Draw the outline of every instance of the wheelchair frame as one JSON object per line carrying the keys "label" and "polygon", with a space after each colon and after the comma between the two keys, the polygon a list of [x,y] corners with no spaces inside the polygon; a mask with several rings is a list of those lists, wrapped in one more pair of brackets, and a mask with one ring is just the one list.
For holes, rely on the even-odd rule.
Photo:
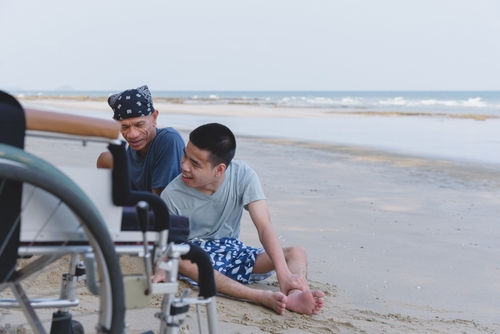
{"label": "wheelchair frame", "polygon": [[[36,260],[18,270],[7,280],[0,283],[0,292],[11,288],[15,298],[0,297],[0,309],[21,308],[31,329],[36,333],[46,333],[46,327],[37,314],[36,309],[54,308],[58,310],[52,314],[50,333],[83,333],[83,328],[71,318],[70,309],[80,304],[75,288],[84,280],[90,292],[100,297],[98,320],[94,325],[97,333],[124,333],[125,306],[130,309],[144,307],[152,295],[163,295],[162,308],[155,316],[160,321],[159,332],[163,334],[178,334],[191,304],[196,305],[199,325],[202,332],[199,305],[206,305],[208,332],[214,334],[218,332],[215,284],[210,260],[202,250],[187,244],[168,243],[169,231],[168,208],[161,208],[153,194],[136,192],[120,205],[136,205],[140,228],[137,232],[120,230],[121,207],[116,206],[115,171],[92,169],[90,177],[78,168],[57,168],[45,161],[18,148],[0,143],[0,181],[23,183],[23,210],[16,222],[21,221],[19,257],[38,256]],[[119,124],[115,121],[30,109],[25,109],[27,135],[75,140],[85,142],[92,141],[106,143],[113,147],[123,146],[119,138]],[[49,264],[66,255],[70,256],[68,272],[63,275],[59,298],[47,300],[31,299],[23,287],[23,279],[34,275]],[[193,261],[198,265],[200,274],[200,292],[197,298],[188,297],[190,291],[184,291],[178,298],[178,264],[181,257]],[[126,254],[143,257],[145,273],[126,277],[121,274],[117,255]],[[168,213],[153,231],[148,231],[148,211],[151,204],[156,216],[158,207]],[[151,284],[152,265],[167,270],[167,283]],[[27,196],[33,204],[25,205]],[[0,244],[0,257],[4,248]]]}

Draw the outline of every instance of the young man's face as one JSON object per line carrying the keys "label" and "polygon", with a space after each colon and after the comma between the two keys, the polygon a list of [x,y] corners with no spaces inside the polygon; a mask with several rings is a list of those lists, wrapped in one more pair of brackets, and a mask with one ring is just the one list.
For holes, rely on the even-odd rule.
{"label": "young man's face", "polygon": [[218,188],[223,179],[221,177],[226,168],[224,164],[220,164],[217,166],[212,166],[208,159],[210,152],[200,149],[190,142],[189,141],[184,151],[184,155],[181,162],[182,176],[183,182],[188,186],[210,195],[214,193]]}
{"label": "young man's face", "polygon": [[153,113],[147,116],[130,118],[126,119],[120,121],[121,125],[121,133],[122,135],[128,143],[131,149],[138,151],[141,156],[145,156],[149,148],[151,142],[156,135],[156,127],[158,112],[156,109]]}

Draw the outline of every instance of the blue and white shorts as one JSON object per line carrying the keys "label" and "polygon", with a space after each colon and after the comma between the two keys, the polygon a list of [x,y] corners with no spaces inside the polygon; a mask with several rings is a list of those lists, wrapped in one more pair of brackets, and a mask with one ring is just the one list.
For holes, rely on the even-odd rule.
{"label": "blue and white shorts", "polygon": [[247,284],[266,279],[272,275],[275,271],[259,274],[252,274],[257,256],[265,251],[263,248],[255,248],[247,246],[242,242],[235,238],[224,238],[209,241],[201,239],[192,239],[189,243],[197,245],[207,252],[211,260],[213,268],[228,277],[239,282]]}

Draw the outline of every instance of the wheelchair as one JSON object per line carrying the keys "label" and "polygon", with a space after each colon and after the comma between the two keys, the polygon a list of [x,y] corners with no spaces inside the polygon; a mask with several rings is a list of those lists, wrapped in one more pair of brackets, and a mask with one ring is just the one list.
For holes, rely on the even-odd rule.
{"label": "wheelchair", "polygon": [[[206,326],[210,334],[218,333],[215,283],[211,261],[203,250],[186,242],[190,224],[186,218],[170,215],[163,199],[151,193],[130,190],[124,142],[120,140],[119,124],[115,121],[23,108],[15,98],[0,90],[0,333],[45,333],[58,334],[109,333],[120,334],[128,332],[125,320],[127,310],[146,308],[154,295],[161,298],[161,307],[150,322],[160,328],[143,333],[180,334],[191,305],[197,309],[199,331],[203,332],[200,306],[206,306]],[[24,150],[24,135],[30,136],[107,144],[115,160],[113,170],[73,167],[58,167]],[[190,260],[199,266],[199,291],[197,297],[192,297],[189,288],[179,293],[178,266],[180,258]],[[119,258],[123,255],[142,257],[143,272],[126,275],[122,274]],[[153,267],[164,269],[168,273],[166,282],[153,284],[150,279]],[[130,227],[124,231],[124,224]]]}

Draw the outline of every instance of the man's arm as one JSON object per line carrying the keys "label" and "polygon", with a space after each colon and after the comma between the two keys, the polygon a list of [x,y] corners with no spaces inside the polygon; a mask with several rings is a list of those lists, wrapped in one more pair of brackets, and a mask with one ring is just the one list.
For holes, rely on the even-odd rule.
{"label": "man's arm", "polygon": [[155,188],[157,189],[152,189],[153,194],[160,196],[161,192],[165,189],[163,188]]}
{"label": "man's arm", "polygon": [[[113,157],[111,153],[112,152],[106,151],[100,154],[96,162],[97,168],[104,168],[113,169]],[[157,188],[151,190],[153,194],[160,195],[164,188],[165,187],[160,187],[162,188]]]}
{"label": "man's arm", "polygon": [[103,151],[99,156],[96,163],[98,169],[99,168],[104,168],[113,169],[113,157],[110,151]]}
{"label": "man's arm", "polygon": [[[271,223],[270,216],[266,200],[258,200],[248,204],[248,210],[252,220],[257,229],[260,241],[271,261],[276,272],[281,291],[286,294],[291,290],[297,289],[302,290],[308,289],[307,282],[305,281],[305,277],[291,272],[285,259],[284,253],[276,233]],[[254,268],[254,270],[259,270],[259,268]]]}
{"label": "man's arm", "polygon": [[275,231],[271,224],[270,216],[266,200],[258,200],[248,204],[248,210],[252,220],[257,230],[261,244],[272,261],[275,269],[278,273],[283,272],[287,272],[288,270],[282,248],[280,244]]}

